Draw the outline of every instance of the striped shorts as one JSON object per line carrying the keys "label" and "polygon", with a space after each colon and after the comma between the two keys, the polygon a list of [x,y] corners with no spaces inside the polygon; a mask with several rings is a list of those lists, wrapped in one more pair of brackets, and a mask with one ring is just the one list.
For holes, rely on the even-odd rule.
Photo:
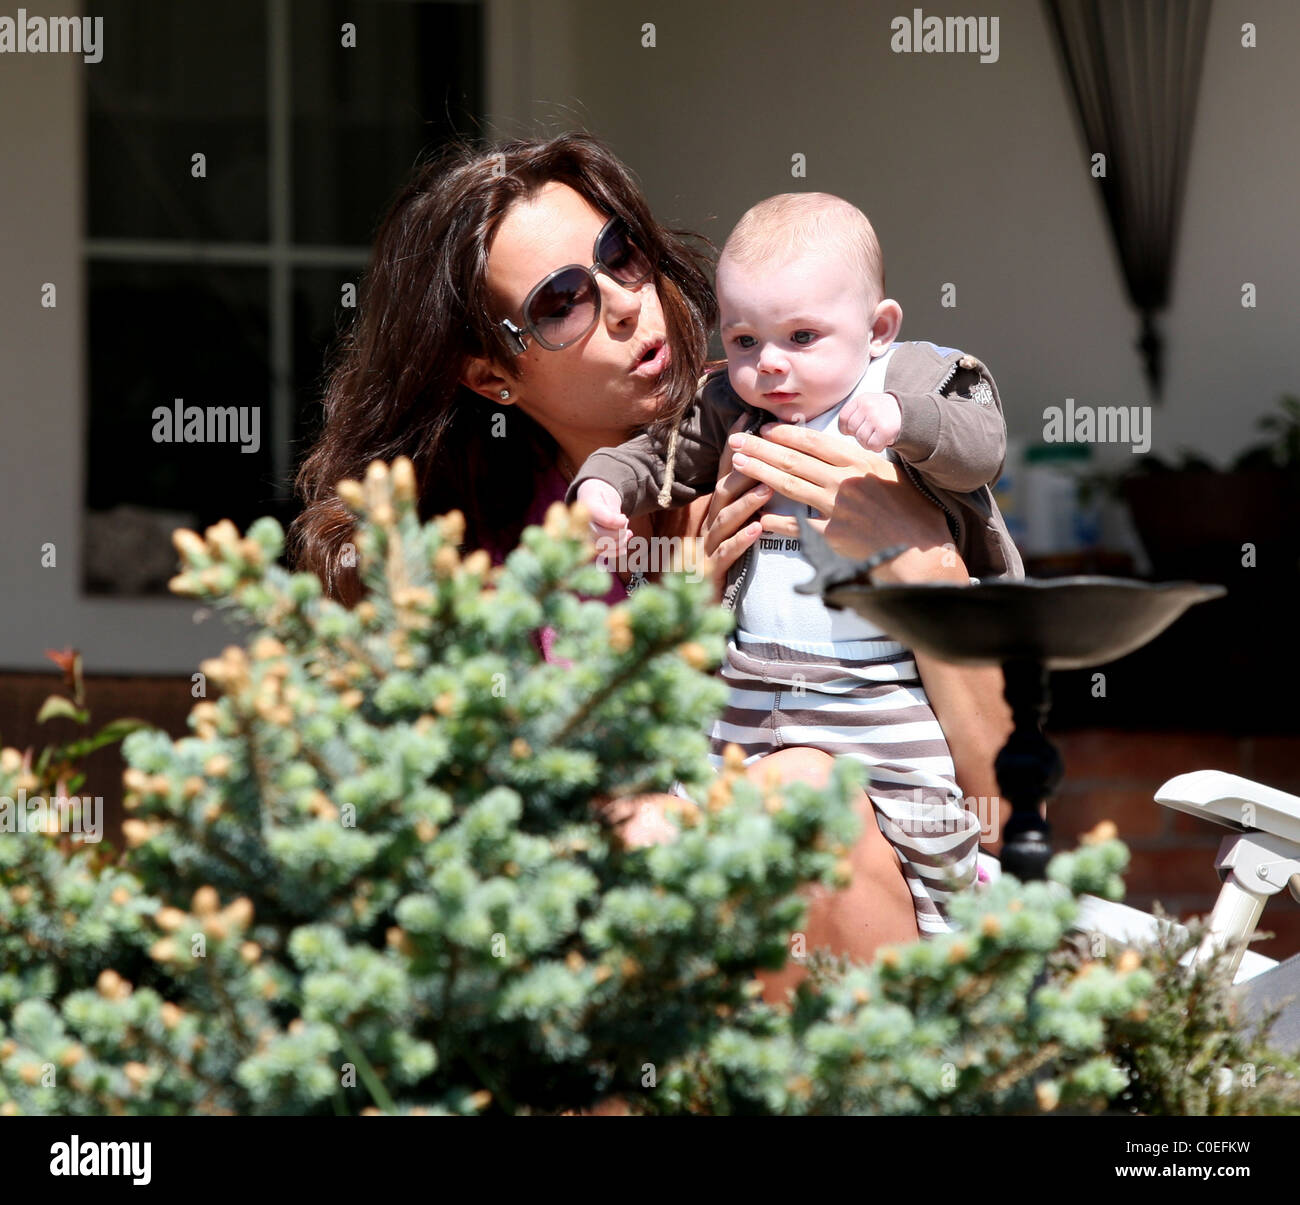
{"label": "striped shorts", "polygon": [[731,688],[726,709],[712,728],[710,762],[720,768],[724,746],[733,742],[744,751],[746,764],[786,747],[809,747],[863,761],[868,771],[867,791],[881,831],[897,852],[913,900],[920,936],[953,931],[945,908],[952,895],[975,884],[981,829],[979,818],[965,808],[946,741],[924,691],[912,653],[890,639],[786,644],[758,641],[737,630],[730,641],[721,674]]}

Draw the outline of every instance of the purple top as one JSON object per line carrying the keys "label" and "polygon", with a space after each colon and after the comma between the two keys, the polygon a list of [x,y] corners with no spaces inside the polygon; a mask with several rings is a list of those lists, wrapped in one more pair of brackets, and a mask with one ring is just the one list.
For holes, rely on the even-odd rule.
{"label": "purple top", "polygon": [[[536,477],[533,500],[525,516],[524,526],[539,526],[544,522],[547,509],[556,501],[563,501],[567,492],[567,482],[556,466],[552,466]],[[554,629],[548,626],[542,628],[534,634],[535,642],[547,662],[558,664],[571,664],[565,660],[554,657],[552,650],[555,637]],[[611,606],[628,598],[626,589],[620,578],[614,573],[611,588],[602,601]],[[512,549],[505,549],[484,540],[483,546],[496,566],[501,564]]]}

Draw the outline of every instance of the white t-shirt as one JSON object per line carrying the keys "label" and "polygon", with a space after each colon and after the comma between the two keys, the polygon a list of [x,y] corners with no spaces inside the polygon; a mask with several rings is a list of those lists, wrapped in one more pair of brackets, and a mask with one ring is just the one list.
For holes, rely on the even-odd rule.
{"label": "white t-shirt", "polygon": [[[850,610],[829,609],[818,596],[794,592],[794,585],[807,582],[814,576],[811,564],[802,556],[800,539],[765,532],[756,543],[756,550],[737,615],[737,625],[748,637],[784,644],[812,642],[889,639],[883,631]],[[845,402],[860,393],[881,392],[888,362],[893,355],[893,347],[871,361],[858,384],[843,401],[805,424],[812,429],[829,432],[835,437],[856,444],[856,439],[838,430],[838,416]],[[810,507],[778,495],[763,509],[770,514],[822,517]]]}

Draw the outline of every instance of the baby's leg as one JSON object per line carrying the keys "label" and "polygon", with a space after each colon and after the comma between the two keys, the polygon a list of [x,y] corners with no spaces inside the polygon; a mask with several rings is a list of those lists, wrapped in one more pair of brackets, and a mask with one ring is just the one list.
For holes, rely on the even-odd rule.
{"label": "baby's leg", "polygon": [[[837,892],[816,885],[805,890],[809,905],[803,932],[806,951],[828,946],[832,953],[865,962],[872,960],[881,945],[917,940],[918,934],[914,904],[896,852],[879,827],[868,794],[859,791],[855,804],[863,829],[848,856],[851,867],[851,883]],[[827,783],[834,758],[820,750],[794,746],[763,756],[746,767],[746,775],[762,787],[773,777],[780,783],[800,781],[819,787]],[[780,971],[758,973],[766,1002],[781,1003],[808,972],[793,959]]]}
{"label": "baby's leg", "polygon": [[881,676],[833,693],[812,688],[782,696],[777,725],[776,741],[784,746],[807,745],[863,762],[868,772],[867,790],[881,832],[896,851],[912,898],[919,932],[924,936],[951,931],[946,905],[954,893],[975,884],[980,827],[978,817],[965,809],[946,742],[917,677],[911,654],[898,646],[881,654],[869,669]]}

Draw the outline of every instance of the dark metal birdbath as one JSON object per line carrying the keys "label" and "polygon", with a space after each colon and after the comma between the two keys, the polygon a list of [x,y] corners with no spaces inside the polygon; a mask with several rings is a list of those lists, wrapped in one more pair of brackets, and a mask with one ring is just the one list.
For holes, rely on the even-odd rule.
{"label": "dark metal birdbath", "polygon": [[954,583],[872,584],[871,571],[906,550],[898,545],[859,563],[839,556],[802,515],[798,520],[803,551],[817,573],[797,590],[821,595],[829,606],[853,610],[908,647],[944,661],[962,665],[1001,664],[1015,727],[994,762],[1000,791],[1012,804],[1000,861],[1004,870],[1021,880],[1043,879],[1051,853],[1048,827],[1039,807],[1055,790],[1062,776],[1062,758],[1042,730],[1050,707],[1048,672],[1053,669],[1078,669],[1111,662],[1149,643],[1191,606],[1226,594],[1224,587],[1183,582],[1153,583],[1099,576],[1077,576],[1042,580],[998,581],[966,586]]}

